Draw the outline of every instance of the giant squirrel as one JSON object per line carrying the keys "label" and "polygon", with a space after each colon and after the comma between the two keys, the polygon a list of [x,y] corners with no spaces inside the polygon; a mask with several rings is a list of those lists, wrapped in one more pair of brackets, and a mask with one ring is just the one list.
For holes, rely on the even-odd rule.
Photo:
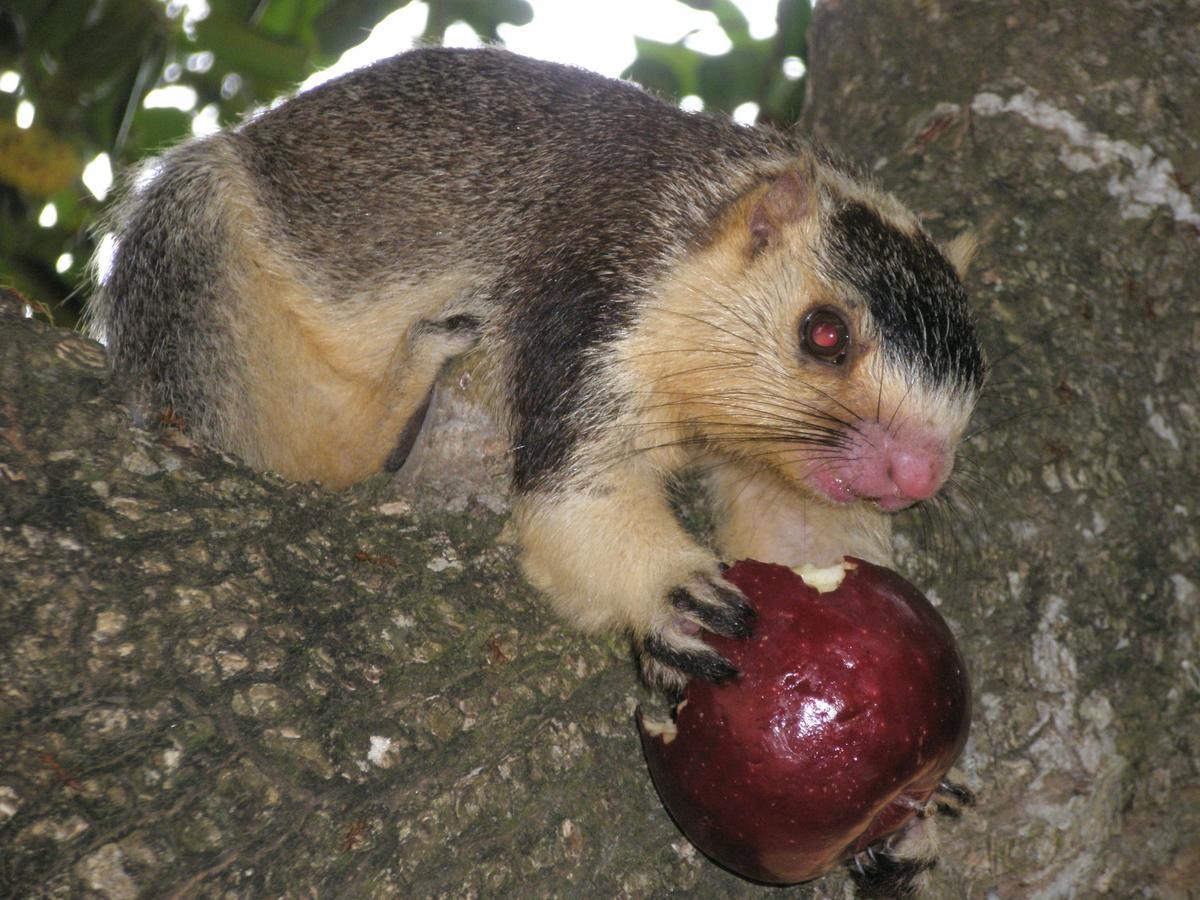
{"label": "giant squirrel", "polygon": [[[107,341],[115,366],[139,375],[152,403],[171,409],[194,435],[265,469],[338,488],[401,462],[424,413],[434,380],[448,359],[477,347],[486,366],[494,408],[511,436],[514,519],[525,572],[567,618],[586,629],[619,628],[631,634],[650,683],[676,689],[691,675],[721,679],[734,671],[697,636],[698,629],[745,635],[753,616],[741,595],[720,579],[720,558],[827,563],[849,553],[886,563],[890,560],[888,513],[930,496],[944,481],[984,378],[984,364],[960,277],[972,252],[968,239],[939,248],[904,207],[795,134],[679,110],[626,83],[496,50],[421,49],[396,56],[298,95],[236,127],[171,149],[139,172],[108,222],[118,245],[92,301],[95,331]],[[701,546],[675,520],[663,486],[671,475],[700,465],[718,511],[717,551]]]}
{"label": "giant squirrel", "polygon": [[[578,626],[629,631],[647,682],[675,692],[691,675],[723,680],[736,672],[697,636],[701,628],[738,636],[750,633],[753,615],[741,594],[720,579],[721,558],[825,564],[848,553],[886,564],[891,560],[889,513],[935,494],[945,480],[984,379],[984,363],[961,280],[974,248],[969,238],[939,248],[906,208],[797,135],[681,111],[628,84],[495,50],[422,49],[399,55],[300,94],[232,129],[173,148],[137,172],[107,222],[117,246],[92,299],[93,331],[107,342],[115,366],[136,374],[151,405],[169,410],[194,435],[265,469],[338,488],[404,461],[446,361],[478,349],[495,411],[510,435],[515,529],[526,575]],[[716,549],[702,547],[676,520],[665,493],[668,480],[689,467],[702,469],[717,513]],[[930,859],[920,847],[916,861],[870,850],[854,863],[868,890],[905,891]],[[932,829],[917,826],[902,839],[909,845],[930,838]],[[949,786],[937,802],[957,799]]]}

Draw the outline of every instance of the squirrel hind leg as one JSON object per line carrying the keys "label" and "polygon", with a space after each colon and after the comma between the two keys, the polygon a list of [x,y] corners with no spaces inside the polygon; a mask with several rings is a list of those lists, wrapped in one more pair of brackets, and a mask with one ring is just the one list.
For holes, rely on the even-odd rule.
{"label": "squirrel hind leg", "polygon": [[427,412],[435,380],[447,361],[478,343],[480,327],[478,318],[461,315],[425,320],[419,314],[443,302],[457,285],[417,285],[397,295],[347,309],[312,295],[299,280],[277,279],[272,285],[255,285],[243,295],[257,300],[239,327],[242,346],[255,351],[243,353],[254,389],[247,426],[236,431],[253,439],[242,455],[257,465],[299,480],[318,480],[328,487],[340,488],[402,463],[412,448]]}
{"label": "squirrel hind leg", "polygon": [[265,206],[235,138],[229,135],[183,145],[165,155],[116,208],[110,225],[119,236],[114,257],[95,294],[92,330],[107,337],[114,364],[140,381],[149,408],[171,410],[172,418],[197,440],[227,450],[258,468],[339,488],[383,470],[401,435],[417,430],[434,379],[447,359],[477,343],[482,328],[473,289],[477,276],[467,271],[395,273],[364,288],[343,284],[331,275],[332,261],[315,259],[299,264],[301,256]]}
{"label": "squirrel hind leg", "polygon": [[854,856],[847,865],[857,898],[906,898],[919,896],[924,888],[928,873],[936,867],[939,847],[937,817],[958,818],[964,808],[972,806],[975,801],[972,792],[963,785],[944,780],[926,804],[924,809],[899,832]]}

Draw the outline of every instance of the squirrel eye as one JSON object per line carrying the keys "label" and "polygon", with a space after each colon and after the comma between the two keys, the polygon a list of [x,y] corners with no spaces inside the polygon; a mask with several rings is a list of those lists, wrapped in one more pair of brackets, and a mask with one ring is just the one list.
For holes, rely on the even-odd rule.
{"label": "squirrel eye", "polygon": [[808,353],[821,360],[835,364],[844,362],[849,341],[849,329],[843,318],[834,311],[827,309],[818,309],[809,314],[804,321],[801,330],[804,348]]}

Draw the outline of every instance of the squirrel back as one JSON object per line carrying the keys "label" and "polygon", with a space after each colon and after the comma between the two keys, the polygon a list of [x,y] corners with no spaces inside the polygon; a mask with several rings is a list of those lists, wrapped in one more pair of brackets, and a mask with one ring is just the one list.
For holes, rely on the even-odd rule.
{"label": "squirrel back", "polygon": [[[378,470],[416,407],[400,396],[424,391],[444,359],[490,333],[500,365],[514,371],[540,371],[544,379],[517,378],[506,410],[518,431],[515,484],[526,487],[563,462],[572,439],[563,427],[596,380],[586,364],[587,353],[630,324],[640,294],[711,230],[716,213],[765,170],[780,168],[804,146],[775,132],[743,128],[723,119],[685,114],[628,84],[494,50],[425,49],[397,56],[299,95],[230,131],[192,141],[152,161],[137,174],[107,223],[120,240],[114,261],[92,300],[94,331],[105,336],[118,366],[143,375],[154,404],[169,408],[191,433],[286,475],[341,486]],[[558,365],[548,365],[546,347],[556,347]]]}

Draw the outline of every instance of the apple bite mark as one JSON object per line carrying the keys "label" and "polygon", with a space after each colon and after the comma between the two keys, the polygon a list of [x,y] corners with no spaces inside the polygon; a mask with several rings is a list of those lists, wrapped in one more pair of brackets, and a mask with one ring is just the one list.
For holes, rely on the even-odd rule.
{"label": "apple bite mark", "polygon": [[817,566],[806,564],[792,568],[806,585],[816,590],[820,593],[826,593],[836,590],[841,584],[845,577],[846,571],[857,568],[853,560],[843,559],[843,561],[831,566]]}

